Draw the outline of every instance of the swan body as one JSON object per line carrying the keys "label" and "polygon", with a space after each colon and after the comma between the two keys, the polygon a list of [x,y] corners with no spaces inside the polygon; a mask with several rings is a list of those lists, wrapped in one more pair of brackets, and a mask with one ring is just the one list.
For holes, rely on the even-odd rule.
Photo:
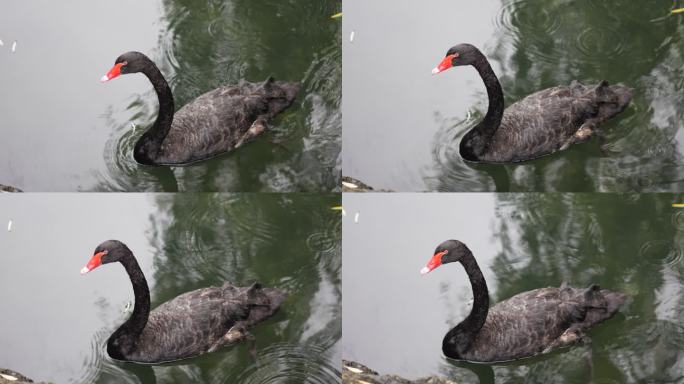
{"label": "swan body", "polygon": [[489,105],[485,119],[465,134],[460,143],[459,151],[462,158],[467,161],[489,163],[515,163],[534,159],[567,149],[571,145],[589,140],[592,136],[601,136],[599,125],[623,111],[631,101],[633,90],[623,85],[609,85],[605,80],[595,85],[584,85],[576,81],[567,86],[558,86],[542,90],[532,94],[504,109],[503,91],[497,78],[485,56],[475,47],[469,44],[460,44],[450,49],[445,58],[432,72],[436,74],[454,66],[471,65],[475,67],[482,78],[487,89]]}
{"label": "swan body", "polygon": [[622,293],[601,289],[596,284],[584,289],[573,288],[564,283],[559,288],[551,287],[537,289],[521,293],[490,307],[486,282],[470,250],[462,243],[456,240],[448,240],[438,246],[433,257],[428,264],[421,272],[426,273],[443,264],[456,261],[461,262],[468,274],[473,289],[474,301],[472,310],[468,317],[446,334],[443,341],[442,348],[445,355],[450,358],[475,362],[499,362],[515,360],[553,351],[559,348],[567,347],[589,340],[586,332],[589,328],[612,317],[626,300],[626,296]]}
{"label": "swan body", "polygon": [[248,331],[249,328],[274,314],[286,296],[284,292],[271,288],[263,288],[257,282],[249,287],[237,287],[228,282],[219,287],[210,287],[194,290],[180,295],[162,304],[150,312],[150,301],[149,290],[143,274],[134,256],[125,244],[115,240],[110,240],[99,245],[89,263],[82,269],[81,273],[86,273],[102,264],[118,261],[124,266],[133,284],[135,303],[132,316],[116,330],[107,341],[107,351],[110,357],[117,360],[142,363],[163,363],[192,357],[213,351],[251,337]]}
{"label": "swan body", "polygon": [[147,76],[154,88],[159,100],[159,112],[155,123],[135,142],[134,157],[137,162],[147,165],[187,165],[214,157],[238,148],[257,137],[267,130],[269,121],[292,104],[299,89],[299,84],[276,81],[270,78],[261,83],[241,82],[237,85],[223,86],[203,94],[174,113],[174,102],[170,87],[157,67],[147,56],[138,52],[128,52],[117,58],[114,67],[100,80],[107,81],[122,74],[140,72]]}

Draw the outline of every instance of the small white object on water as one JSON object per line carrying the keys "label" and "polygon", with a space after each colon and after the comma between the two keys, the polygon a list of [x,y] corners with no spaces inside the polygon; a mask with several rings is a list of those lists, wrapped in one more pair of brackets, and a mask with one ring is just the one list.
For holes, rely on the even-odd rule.
{"label": "small white object on water", "polygon": [[16,50],[17,41],[15,40],[12,45],[11,50],[11,51],[13,54]]}
{"label": "small white object on water", "polygon": [[0,374],[0,376],[6,380],[11,381],[16,381],[19,379],[13,376],[4,374]]}
{"label": "small white object on water", "polygon": [[360,369],[353,367],[349,366],[345,366],[346,369],[354,373],[361,373],[364,372]]}
{"label": "small white object on water", "polygon": [[343,181],[342,180],[342,185],[348,188],[352,189],[356,189],[359,187],[355,184],[351,183]]}
{"label": "small white object on water", "polygon": [[8,223],[7,230],[9,232],[11,232],[12,228],[13,221],[10,219]]}
{"label": "small white object on water", "polygon": [[350,34],[349,41],[353,43],[355,35],[355,31],[353,29],[352,32]]}
{"label": "small white object on water", "polygon": [[346,210],[345,212],[344,208],[342,208],[342,215],[343,217],[346,216]]}
{"label": "small white object on water", "polygon": [[126,305],[124,309],[123,308],[123,312],[124,314],[130,311],[132,304],[129,300]]}
{"label": "small white object on water", "polygon": [[359,222],[359,217],[360,213],[358,212],[357,212],[354,217],[354,222],[357,223]]}
{"label": "small white object on water", "polygon": [[4,46],[4,44],[2,40],[0,38],[0,46]]}

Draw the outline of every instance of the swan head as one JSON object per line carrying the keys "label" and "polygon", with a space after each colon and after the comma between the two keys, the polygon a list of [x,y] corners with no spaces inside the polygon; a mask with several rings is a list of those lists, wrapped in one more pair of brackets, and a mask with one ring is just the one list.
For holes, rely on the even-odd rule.
{"label": "swan head", "polygon": [[104,264],[120,261],[124,257],[130,254],[130,251],[124,243],[116,240],[108,240],[97,246],[88,262],[81,270],[81,274],[85,274],[98,267]]}
{"label": "swan head", "polygon": [[460,44],[453,47],[448,50],[444,58],[432,71],[432,75],[440,73],[450,68],[457,66],[472,65],[476,63],[478,59],[484,55],[474,46],[470,44],[464,43],[465,44]]}
{"label": "swan head", "polygon": [[137,73],[143,71],[150,61],[144,54],[134,51],[130,51],[121,55],[117,58],[113,67],[105,75],[101,77],[100,81],[105,82],[110,80],[123,74]]}
{"label": "swan head", "polygon": [[444,264],[459,261],[466,255],[472,254],[465,244],[457,240],[447,240],[436,247],[433,255],[428,262],[425,267],[420,270],[421,274],[426,274]]}

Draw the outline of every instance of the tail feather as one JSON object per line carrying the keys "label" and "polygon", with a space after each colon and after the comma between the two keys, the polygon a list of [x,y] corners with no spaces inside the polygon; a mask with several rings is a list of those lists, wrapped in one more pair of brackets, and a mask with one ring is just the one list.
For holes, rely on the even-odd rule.
{"label": "tail feather", "polygon": [[612,103],[617,101],[617,97],[612,90],[608,82],[603,79],[593,90],[596,96],[596,101],[600,103]]}
{"label": "tail feather", "polygon": [[598,108],[598,112],[596,116],[600,121],[604,121],[622,112],[629,104],[632,98],[633,90],[630,88],[620,84],[614,85],[609,85],[608,81],[603,80],[594,88],[589,92],[588,96],[593,97]]}
{"label": "tail feather", "polygon": [[601,294],[604,298],[607,304],[607,310],[611,315],[617,312],[626,302],[628,297],[624,294],[620,292],[615,292],[607,290],[601,290]]}
{"label": "tail feather", "polygon": [[300,88],[300,83],[292,82],[276,81],[271,79],[266,82],[263,87],[264,93],[268,100],[268,114],[272,117],[276,115],[292,105]]}
{"label": "tail feather", "polygon": [[582,324],[587,328],[613,317],[618,311],[622,305],[626,302],[627,298],[625,294],[604,289],[600,289],[598,285],[593,285],[584,292],[585,304],[587,311]]}
{"label": "tail feather", "polygon": [[287,293],[275,288],[263,288],[260,283],[255,283],[245,290],[250,306],[250,312],[248,322],[252,324],[259,322],[272,315],[276,312],[282,303],[287,297]]}

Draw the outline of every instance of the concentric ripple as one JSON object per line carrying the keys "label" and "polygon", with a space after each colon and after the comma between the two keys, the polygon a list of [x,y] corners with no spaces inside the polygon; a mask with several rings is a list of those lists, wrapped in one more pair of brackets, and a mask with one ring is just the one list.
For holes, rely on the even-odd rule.
{"label": "concentric ripple", "polygon": [[[237,382],[248,384],[295,383],[326,384],[339,382],[340,372],[338,368],[339,362],[333,361],[326,351],[314,345],[296,346],[285,344],[274,344],[259,352],[258,357],[259,364],[254,364],[245,370]],[[224,384],[231,384],[234,382],[225,380]]]}
{"label": "concentric ripple", "polygon": [[650,264],[663,265],[668,265],[673,266],[679,264],[682,260],[682,250],[670,240],[650,240],[643,244],[639,250],[639,256],[644,260]]}
{"label": "concentric ripple", "polygon": [[526,8],[530,6],[530,2],[526,0],[513,0],[505,3],[500,9],[494,20],[495,27],[503,32],[506,37],[513,39],[513,43],[518,49],[531,52],[535,59],[548,63],[557,62],[558,52],[560,48],[554,38],[555,34],[563,25],[563,18],[560,13],[549,9],[548,4],[540,4],[536,7],[535,12],[528,12]]}
{"label": "concentric ripple", "polygon": [[672,223],[676,230],[681,232],[684,231],[684,210],[678,209],[672,216]]}
{"label": "concentric ripple", "polygon": [[465,118],[458,120],[452,120],[438,115],[434,117],[440,126],[432,144],[433,169],[424,171],[424,178],[431,188],[441,191],[454,191],[454,187],[458,186],[458,191],[477,191],[492,190],[496,183],[496,176],[488,177],[477,171],[478,166],[464,162],[459,153],[459,144],[462,137],[474,124],[476,120],[480,118],[479,114],[469,112]]}

